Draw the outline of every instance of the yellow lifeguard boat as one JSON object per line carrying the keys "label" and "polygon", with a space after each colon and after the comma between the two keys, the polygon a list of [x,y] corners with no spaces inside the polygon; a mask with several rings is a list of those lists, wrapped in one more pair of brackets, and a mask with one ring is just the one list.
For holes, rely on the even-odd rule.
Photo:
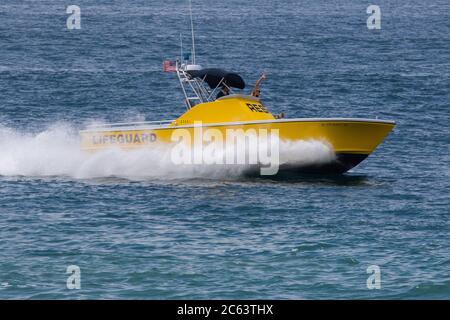
{"label": "yellow lifeguard boat", "polygon": [[[119,147],[124,149],[151,148],[157,144],[169,144],[173,142],[173,136],[180,130],[194,134],[197,127],[212,129],[226,137],[227,130],[234,130],[258,132],[262,130],[276,132],[280,141],[318,141],[328,144],[335,156],[327,162],[309,163],[281,163],[278,172],[297,173],[333,173],[340,174],[348,171],[369,156],[386,137],[395,126],[395,122],[388,120],[352,118],[279,118],[273,115],[260,99],[252,95],[247,95],[232,91],[245,89],[245,82],[238,74],[218,69],[204,69],[195,62],[195,49],[193,37],[192,60],[181,58],[174,64],[165,61],[164,70],[176,72],[184,95],[187,111],[175,120],[128,123],[120,123],[91,127],[80,132],[82,148],[87,151],[94,151],[112,147]],[[225,89],[226,93],[218,94],[218,93]]]}
{"label": "yellow lifeguard boat", "polygon": [[[233,129],[241,129],[245,131],[251,129],[258,131],[262,129],[269,131],[278,130],[280,141],[323,141],[330,145],[336,156],[334,160],[328,163],[297,165],[293,163],[281,164],[280,171],[298,172],[331,173],[343,173],[353,168],[373,152],[395,126],[394,121],[374,119],[344,118],[305,118],[277,119],[268,110],[260,99],[249,95],[235,94],[224,96],[216,100],[211,99],[220,86],[226,85],[232,88],[235,83],[229,80],[229,75],[235,78],[236,74],[223,72],[216,69],[197,70],[189,73],[189,66],[177,66],[177,71],[183,88],[190,87],[195,95],[191,97],[186,94],[187,111],[175,120],[150,122],[122,123],[93,127],[81,131],[81,143],[84,150],[99,150],[112,147],[119,147],[127,149],[142,148],[150,148],[156,143],[171,143],[174,131],[181,129],[193,132],[196,126],[219,130],[226,137],[226,130]],[[221,75],[222,79],[210,80],[217,74]],[[209,84],[207,89],[204,83]]]}

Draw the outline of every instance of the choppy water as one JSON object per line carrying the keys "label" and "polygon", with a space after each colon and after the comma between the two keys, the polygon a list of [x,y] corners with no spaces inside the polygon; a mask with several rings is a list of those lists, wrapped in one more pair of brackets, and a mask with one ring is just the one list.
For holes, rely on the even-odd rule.
{"label": "choppy water", "polygon": [[[0,298],[136,298],[140,299],[189,298],[431,298],[446,299],[450,297],[449,172],[450,5],[447,0],[421,1],[377,1],[382,11],[382,30],[367,30],[367,2],[347,1],[194,1],[199,60],[203,65],[227,67],[240,72],[251,84],[264,69],[270,78],[263,86],[264,103],[274,112],[284,111],[288,117],[365,117],[397,120],[398,127],[368,160],[343,177],[305,177],[292,180],[246,179],[224,173],[183,174],[165,167],[165,172],[155,165],[155,159],[115,154],[85,159],[78,151],[77,130],[94,121],[173,119],[184,110],[178,85],[173,76],[161,72],[161,61],[177,55],[180,30],[188,41],[187,1],[75,1],[82,9],[82,30],[66,30],[66,4],[57,0],[35,1],[2,0],[0,7]],[[81,290],[66,289],[66,267],[77,264],[81,269]],[[381,290],[368,290],[366,268],[372,264],[381,267]]]}

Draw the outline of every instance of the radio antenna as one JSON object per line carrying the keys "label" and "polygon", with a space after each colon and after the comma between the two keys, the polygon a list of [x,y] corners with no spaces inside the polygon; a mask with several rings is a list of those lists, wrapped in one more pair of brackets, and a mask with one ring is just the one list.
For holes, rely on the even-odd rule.
{"label": "radio antenna", "polygon": [[180,61],[183,61],[184,60],[183,53],[183,42],[182,35],[180,32]]}
{"label": "radio antenna", "polygon": [[192,0],[189,0],[190,19],[191,26],[192,44],[192,62],[195,66],[196,62],[195,43],[194,28],[192,12]]}

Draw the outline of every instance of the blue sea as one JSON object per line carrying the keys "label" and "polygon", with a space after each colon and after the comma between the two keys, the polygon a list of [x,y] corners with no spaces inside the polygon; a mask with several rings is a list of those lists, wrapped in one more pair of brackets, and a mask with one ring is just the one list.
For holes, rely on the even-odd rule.
{"label": "blue sea", "polygon": [[[343,176],[306,176],[293,179],[250,178],[218,172],[181,173],[154,155],[147,158],[117,153],[87,157],[79,152],[78,131],[91,123],[172,119],[186,111],[175,74],[162,73],[162,61],[179,55],[180,32],[187,51],[190,45],[188,5],[186,0],[77,0],[72,2],[53,0],[1,0],[0,9],[0,299],[450,299],[450,118],[450,2],[446,0],[375,1],[381,10],[381,29],[368,30],[368,2],[355,0],[253,1],[193,0],[193,7],[198,63],[210,67],[221,67],[240,73],[251,85],[264,70],[268,76],[262,87],[263,103],[274,113],[284,112],[287,117],[356,117],[395,120],[398,126],[367,160]],[[78,5],[81,10],[81,29],[67,30],[68,4]],[[68,266],[79,266],[81,289],[68,289]],[[370,266],[378,266],[379,286],[369,290]]]}

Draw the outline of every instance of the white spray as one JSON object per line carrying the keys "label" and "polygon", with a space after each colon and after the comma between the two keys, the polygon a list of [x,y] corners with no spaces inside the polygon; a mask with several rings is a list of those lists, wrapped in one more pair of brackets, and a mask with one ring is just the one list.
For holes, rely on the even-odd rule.
{"label": "white spray", "polygon": [[[63,176],[78,179],[85,179],[109,177],[119,177],[133,180],[154,179],[169,180],[174,179],[209,178],[238,178],[246,169],[245,165],[224,166],[203,164],[198,166],[174,164],[171,158],[171,146],[154,144],[150,147],[137,150],[122,150],[118,148],[105,150],[92,153],[87,153],[81,150],[78,130],[66,124],[58,124],[36,134],[26,133],[0,125],[0,176],[24,176],[31,177],[54,176]],[[335,156],[333,151],[329,145],[321,141],[310,141],[302,141],[280,142],[280,164],[289,163],[297,163],[303,165],[318,163],[325,163],[333,160]]]}

